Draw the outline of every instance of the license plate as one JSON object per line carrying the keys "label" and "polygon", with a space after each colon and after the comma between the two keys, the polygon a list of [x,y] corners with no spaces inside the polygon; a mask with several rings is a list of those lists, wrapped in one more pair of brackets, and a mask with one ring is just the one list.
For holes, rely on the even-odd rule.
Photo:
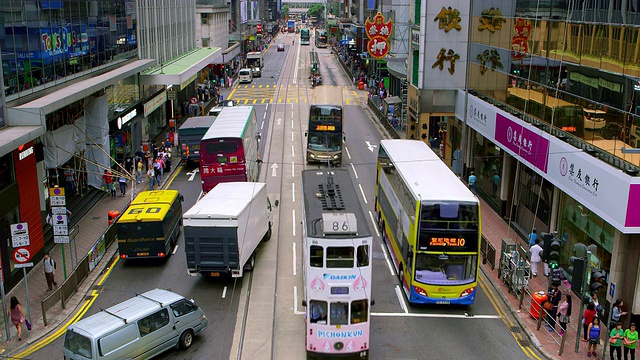
{"label": "license plate", "polygon": [[448,301],[440,300],[442,301],[436,301],[436,304],[449,304],[452,302]]}
{"label": "license plate", "polygon": [[137,253],[137,256],[149,256],[149,253],[147,252],[140,252],[142,253]]}
{"label": "license plate", "polygon": [[218,272],[211,272],[210,275],[212,277],[219,277],[220,275],[220,273]]}

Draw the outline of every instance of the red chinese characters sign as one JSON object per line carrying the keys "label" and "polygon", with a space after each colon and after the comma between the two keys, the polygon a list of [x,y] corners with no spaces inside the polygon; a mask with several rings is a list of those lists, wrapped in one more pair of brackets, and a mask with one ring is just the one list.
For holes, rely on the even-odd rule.
{"label": "red chinese characters sign", "polygon": [[511,53],[513,60],[520,60],[524,58],[529,51],[528,46],[528,39],[531,33],[531,24],[527,19],[518,18],[514,25],[514,35],[512,38]]}
{"label": "red chinese characters sign", "polygon": [[373,19],[373,23],[367,18],[365,25],[366,34],[369,39],[367,48],[368,52],[373,58],[380,59],[385,57],[389,50],[389,45],[388,40],[392,32],[393,20],[386,22],[384,17],[379,11]]}

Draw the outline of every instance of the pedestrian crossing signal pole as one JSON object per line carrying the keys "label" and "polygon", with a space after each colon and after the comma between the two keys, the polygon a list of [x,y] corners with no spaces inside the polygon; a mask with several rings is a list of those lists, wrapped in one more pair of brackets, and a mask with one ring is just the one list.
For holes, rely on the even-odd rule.
{"label": "pedestrian crossing signal pole", "polygon": [[[582,324],[583,319],[584,303],[584,299],[583,301],[584,296],[583,289],[586,289],[588,279],[587,272],[590,271],[590,265],[589,267],[591,256],[591,252],[587,250],[587,254],[584,259],[584,270],[581,287],[579,292],[578,292],[580,303],[579,319],[578,320],[579,324]],[[577,330],[575,348],[575,353],[579,353],[580,335],[582,326],[578,325]]]}

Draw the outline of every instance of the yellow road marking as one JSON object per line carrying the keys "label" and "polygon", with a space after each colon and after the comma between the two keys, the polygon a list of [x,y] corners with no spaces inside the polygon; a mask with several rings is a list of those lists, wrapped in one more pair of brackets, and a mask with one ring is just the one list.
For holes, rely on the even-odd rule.
{"label": "yellow road marking", "polygon": [[257,99],[254,99],[252,102],[252,104],[256,104],[257,103]]}
{"label": "yellow road marking", "polygon": [[279,100],[278,98],[278,103],[282,103],[283,101],[283,100],[281,97]]}

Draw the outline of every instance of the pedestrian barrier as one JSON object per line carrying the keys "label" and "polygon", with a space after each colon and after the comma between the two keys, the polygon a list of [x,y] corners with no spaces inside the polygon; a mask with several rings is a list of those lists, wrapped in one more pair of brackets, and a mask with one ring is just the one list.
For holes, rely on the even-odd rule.
{"label": "pedestrian barrier", "polygon": [[492,271],[496,270],[495,269],[496,257],[496,251],[493,245],[492,244],[487,242],[487,260]]}
{"label": "pedestrian barrier", "polygon": [[388,132],[392,138],[396,139],[400,139],[400,136],[390,123],[378,108],[371,98],[367,98],[367,105],[374,115],[380,124],[382,124]]}
{"label": "pedestrian barrier", "polygon": [[[86,255],[79,261],[73,270],[64,281],[47,296],[41,300],[41,307],[44,326],[48,326],[47,311],[54,307],[60,301],[62,309],[65,309],[68,301],[77,291],[82,283],[93,269],[104,253],[101,254],[99,258],[96,258],[96,254],[93,250],[97,248],[101,248],[103,242],[105,251],[114,243],[117,237],[117,229],[112,223],[101,236],[96,243]],[[115,217],[114,222],[118,220]]]}

